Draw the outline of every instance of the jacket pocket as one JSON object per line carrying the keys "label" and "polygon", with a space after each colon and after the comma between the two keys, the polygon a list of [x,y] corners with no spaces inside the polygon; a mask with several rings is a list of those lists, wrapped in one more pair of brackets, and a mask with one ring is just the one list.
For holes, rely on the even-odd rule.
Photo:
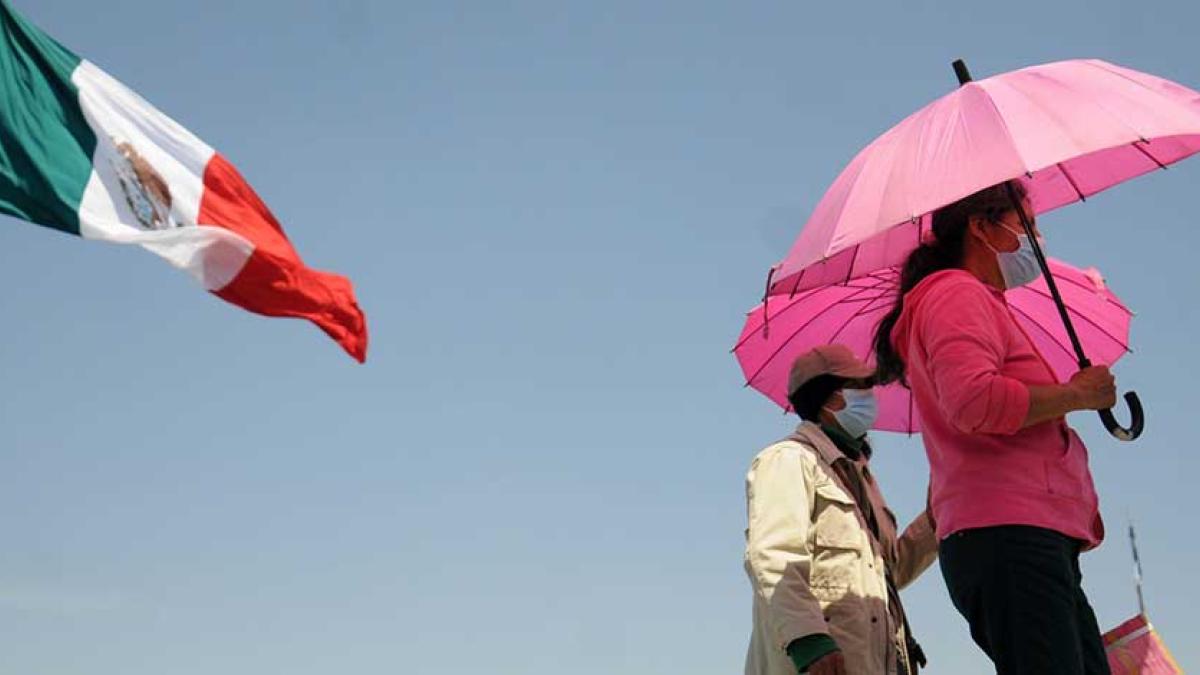
{"label": "jacket pocket", "polygon": [[813,561],[810,573],[810,586],[834,589],[857,589],[861,585],[860,554],[865,541],[854,500],[835,484],[825,483],[815,487],[815,513],[813,525]]}

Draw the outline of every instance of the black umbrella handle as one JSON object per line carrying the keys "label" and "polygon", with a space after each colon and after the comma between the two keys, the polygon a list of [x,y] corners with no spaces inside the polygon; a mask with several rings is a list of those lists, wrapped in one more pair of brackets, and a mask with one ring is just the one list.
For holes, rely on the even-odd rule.
{"label": "black umbrella handle", "polygon": [[1132,421],[1128,428],[1121,426],[1116,419],[1111,409],[1099,411],[1099,415],[1104,425],[1111,435],[1119,440],[1128,442],[1137,439],[1144,432],[1144,412],[1139,398],[1135,391],[1125,393],[1124,398],[1129,407]]}
{"label": "black umbrella handle", "polygon": [[[1144,409],[1136,392],[1130,391],[1125,394],[1124,398],[1130,410],[1131,422],[1130,427],[1125,427],[1118,423],[1111,409],[1102,410],[1098,412],[1103,424],[1110,434],[1119,440],[1128,442],[1137,439],[1144,432]],[[1080,369],[1091,367],[1091,363],[1087,358],[1080,360]]]}
{"label": "black umbrella handle", "polygon": [[[1119,440],[1127,442],[1135,440],[1144,432],[1144,410],[1137,392],[1132,391],[1125,393],[1124,398],[1130,410],[1131,422],[1129,427],[1122,426],[1117,420],[1112,409],[1108,409],[1097,411],[1103,424],[1110,434]],[[1084,357],[1079,363],[1081,369],[1091,367],[1092,363]]]}

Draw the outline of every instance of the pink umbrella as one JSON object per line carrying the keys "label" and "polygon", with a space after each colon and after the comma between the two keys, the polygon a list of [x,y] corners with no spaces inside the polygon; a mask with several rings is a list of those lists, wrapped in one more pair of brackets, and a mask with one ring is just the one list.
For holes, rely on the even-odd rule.
{"label": "pink umbrella", "polygon": [[1200,151],[1200,94],[1173,82],[1097,60],[1071,60],[1032,67],[969,83],[926,106],[880,136],[852,159],[820,201],[785,259],[773,268],[771,294],[791,294],[900,264],[919,242],[931,212],[978,190],[1023,176],[1036,214],[1084,199],[1124,181],[1171,164]]}
{"label": "pink umbrella", "polygon": [[[768,295],[794,295],[803,290],[841,282],[901,263],[927,230],[930,212],[984,188],[1018,178],[1025,180],[1034,212],[1040,213],[1077,201],[1132,178],[1169,165],[1200,151],[1200,94],[1177,83],[1096,60],[1075,60],[1036,66],[973,82],[962,61],[954,63],[962,88],[935,101],[890,129],[855,157],[818,204],[789,254],[768,274]],[[1101,413],[1108,430],[1124,441],[1138,437],[1142,425],[1140,404],[1132,393],[1126,395],[1135,419],[1129,430],[1119,427],[1109,410]],[[1080,366],[1090,364],[1077,340],[1070,340]],[[1058,304],[1069,338],[1073,330],[1064,307]],[[1058,293],[1052,281],[1048,288],[1053,296]]]}
{"label": "pink umbrella", "polygon": [[[889,268],[858,277],[845,284],[830,285],[797,293],[794,297],[764,303],[751,311],[734,351],[748,384],[787,410],[786,384],[790,365],[797,356],[820,344],[843,343],[866,361],[873,362],[872,340],[879,320],[893,304],[898,286],[898,269]],[[1127,352],[1131,312],[1105,286],[1098,271],[1079,269],[1052,258],[1049,263],[1086,349],[1100,362],[1110,366]],[[1044,278],[1005,294],[1012,312],[1062,381],[1067,381],[1077,366],[1070,342]],[[875,429],[913,433],[920,432],[920,422],[912,402],[911,391],[897,383],[879,389],[880,413]]]}

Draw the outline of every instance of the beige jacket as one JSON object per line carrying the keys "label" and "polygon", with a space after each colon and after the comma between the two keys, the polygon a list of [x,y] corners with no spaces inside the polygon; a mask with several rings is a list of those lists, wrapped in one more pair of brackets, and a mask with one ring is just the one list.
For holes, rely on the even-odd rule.
{"label": "beige jacket", "polygon": [[850,493],[831,465],[845,456],[817,425],[805,421],[792,437],[764,449],[754,460],[747,477],[748,528],[746,532],[745,566],[754,590],[754,626],[745,669],[746,675],[793,675],[797,671],[784,650],[795,639],[818,633],[830,634],[842,650],[849,675],[896,674],[897,659],[906,659],[902,630],[889,616],[885,564],[890,564],[897,587],[904,588],[936,560],[937,542],[930,521],[924,512],[897,538],[896,523],[863,459],[856,464],[875,512],[882,542],[874,540]]}

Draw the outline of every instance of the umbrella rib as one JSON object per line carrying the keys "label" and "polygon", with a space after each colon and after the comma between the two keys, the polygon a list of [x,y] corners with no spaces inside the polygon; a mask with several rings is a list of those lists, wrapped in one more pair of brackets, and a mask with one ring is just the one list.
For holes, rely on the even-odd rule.
{"label": "umbrella rib", "polygon": [[[832,286],[824,286],[807,291],[796,301],[789,300],[782,309],[777,312],[773,318],[778,319],[785,313],[801,305],[802,302],[816,297],[823,292],[836,288]],[[757,333],[761,332],[762,325],[760,324],[756,329],[740,339],[734,347],[732,351],[736,352],[740,348]],[[765,303],[760,303],[760,307],[764,308],[764,321],[767,317],[765,316],[766,308]],[[839,303],[831,303],[831,307]]]}
{"label": "umbrella rib", "polygon": [[789,299],[794,298],[797,292],[805,274],[809,268],[807,267],[800,270],[796,275],[796,280],[792,290],[789,296]]}
{"label": "umbrella rib", "polygon": [[[764,362],[747,380],[747,385],[752,384],[757,378],[786,347],[793,340],[810,325],[832,309],[851,300],[847,298],[837,303],[832,303],[819,311],[802,326],[792,333]],[[868,288],[857,291],[854,295],[858,295],[867,290],[875,290],[872,288]]]}
{"label": "umbrella rib", "polygon": [[875,305],[876,301],[894,297],[890,294],[882,294],[865,301],[869,304],[863,307],[854,317],[857,318],[881,311],[889,309],[890,305]]}
{"label": "umbrella rib", "polygon": [[829,287],[817,287],[819,288],[810,289],[805,291],[798,296],[789,299],[788,302],[796,301],[799,302],[806,300],[819,294],[819,292],[827,289]]}
{"label": "umbrella rib", "polygon": [[[777,318],[790,308],[802,302],[818,295],[822,292],[828,290],[832,286],[824,286],[806,290],[798,299],[794,298],[789,298],[783,309],[778,312],[773,316],[767,316],[768,304],[765,300],[756,307],[763,307],[763,324],[757,327],[754,332],[759,332],[763,325],[767,324],[771,318]],[[743,345],[754,333],[752,332],[744,337],[740,338],[731,351],[735,351]],[[754,309],[747,313],[752,314]]]}
{"label": "umbrella rib", "polygon": [[1140,152],[1155,163],[1161,170],[1167,170],[1167,166],[1152,154],[1143,146],[1143,142],[1135,142],[1130,144]]}
{"label": "umbrella rib", "polygon": [[[1061,284],[1069,284],[1075,287],[1088,292],[1095,293],[1098,289],[1094,286],[1089,286],[1083,283],[1065,276],[1054,274],[1055,281]],[[1106,303],[1117,307],[1126,313],[1132,315],[1133,313],[1115,296],[1110,295],[1103,298]],[[1022,287],[1022,290],[1027,290],[1038,294],[1049,299],[1054,299],[1047,292],[1043,292],[1031,286]]]}
{"label": "umbrella rib", "polygon": [[[786,312],[799,306],[804,301],[815,297],[825,291],[846,287],[829,285],[831,286],[823,286],[808,290],[797,300],[788,300],[784,307],[771,317],[766,316],[766,303],[759,303],[764,310],[764,325],[770,318],[777,319]],[[865,292],[877,289],[886,280],[881,280],[872,286],[852,287],[856,289],[854,293],[830,305],[830,307],[848,302],[856,301],[858,296]],[[736,352],[741,347],[761,329],[761,324],[756,330],[739,339],[732,351]]]}
{"label": "umbrella rib", "polygon": [[844,323],[830,339],[830,343],[834,342],[841,334],[848,325],[855,319],[867,315],[871,310],[871,305],[888,296],[882,294],[870,300]]}
{"label": "umbrella rib", "polygon": [[[893,286],[892,280],[887,276],[887,271],[873,271],[857,279],[871,279],[876,281],[872,286],[857,286],[857,291],[829,305],[826,309],[835,305],[839,305],[861,301],[860,297],[869,291],[875,291],[882,286]],[[852,316],[846,319],[846,323],[842,324],[837,333],[830,337],[830,341],[841,335],[841,331],[845,329],[847,324],[859,317],[865,316],[872,312],[887,309],[886,305],[872,309],[871,305],[883,298],[889,297],[886,293],[881,293],[866,301],[866,305]],[[775,315],[775,318],[800,303],[795,303],[786,306]],[[810,322],[801,326],[798,331],[809,327]],[[827,286],[818,289],[834,288],[834,286]],[[744,341],[738,343],[738,347],[743,346]],[[732,349],[737,352],[737,346]],[[770,358],[775,358],[775,353]],[[842,286],[843,289],[849,286]]]}
{"label": "umbrella rib", "polygon": [[[1045,327],[1026,312],[1017,307],[1010,305],[1010,308],[1028,319],[1030,323],[1051,340],[1051,342],[1057,346],[1073,360],[1077,358],[1073,351],[1069,349],[1064,345]],[[1126,352],[1130,351],[1128,347],[1123,341],[1116,338],[1102,329],[1099,329],[1102,334],[1123,348]],[[1076,314],[1077,318],[1080,315]]]}
{"label": "umbrella rib", "polygon": [[1019,308],[1009,305],[1009,308],[1025,317],[1036,328],[1043,334],[1049,338],[1051,343],[1058,347],[1074,362],[1077,358],[1076,354],[1065,346],[1060,341],[1035,319]]}
{"label": "umbrella rib", "polygon": [[1087,198],[1078,186],[1074,178],[1067,170],[1062,162],[1058,162],[1056,165],[1060,171],[1064,176],[1077,194],[1081,202],[1086,202]]}
{"label": "umbrella rib", "polygon": [[[1072,308],[1068,304],[1067,308],[1074,319],[1081,320],[1085,322],[1107,337],[1123,347],[1128,351],[1129,347],[1123,339],[1113,335],[1107,330],[1090,317]],[[1053,299],[1050,295],[1042,293],[1033,289],[1027,289],[1036,293],[1040,296],[1049,299]],[[1027,313],[1014,306],[1014,310],[1015,308],[1032,321],[1034,319]]]}
{"label": "umbrella rib", "polygon": [[844,283],[848,284],[853,276],[853,272],[861,246],[861,244],[857,244],[854,248],[850,263],[848,267]]}
{"label": "umbrella rib", "polygon": [[[1067,277],[1059,275],[1054,275],[1055,281],[1059,283],[1067,283],[1086,291],[1093,291],[1097,290],[1094,286],[1089,287],[1082,283]],[[1036,290],[1029,286],[1027,286],[1023,289],[1032,290]],[[1052,296],[1046,295],[1047,298]]]}
{"label": "umbrella rib", "polygon": [[869,309],[865,309],[857,316],[863,317],[869,314],[876,313],[888,310],[892,307],[882,305]]}
{"label": "umbrella rib", "polygon": [[[1055,275],[1056,282],[1068,284],[1087,292],[1095,292],[1094,287],[1089,287],[1081,283],[1061,276]],[[1116,300],[1111,296],[1102,298],[1106,304],[1114,306],[1126,314],[1132,316],[1133,312],[1117,299]],[[1022,291],[1027,291],[1052,300],[1053,296],[1046,292],[1031,286],[1022,287]]]}

